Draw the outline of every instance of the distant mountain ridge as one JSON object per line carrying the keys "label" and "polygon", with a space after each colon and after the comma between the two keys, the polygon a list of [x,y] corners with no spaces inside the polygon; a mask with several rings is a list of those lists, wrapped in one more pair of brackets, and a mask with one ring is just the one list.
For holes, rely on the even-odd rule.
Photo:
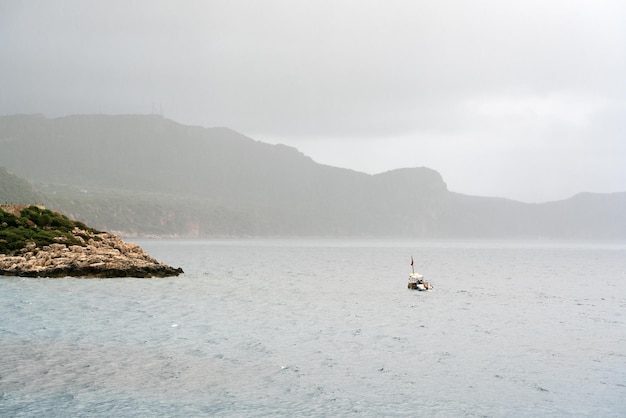
{"label": "distant mountain ridge", "polygon": [[440,174],[429,168],[405,168],[374,175],[319,164],[292,147],[262,143],[227,128],[206,128],[183,125],[158,116],[118,115],[82,115],[48,119],[40,115],[0,116],[0,165],[32,183],[46,198],[46,205],[102,229],[127,234],[211,237],[222,236],[367,236],[514,238],[626,239],[626,193],[606,194],[582,194],[560,202],[529,204],[504,199],[467,196],[449,191]]}

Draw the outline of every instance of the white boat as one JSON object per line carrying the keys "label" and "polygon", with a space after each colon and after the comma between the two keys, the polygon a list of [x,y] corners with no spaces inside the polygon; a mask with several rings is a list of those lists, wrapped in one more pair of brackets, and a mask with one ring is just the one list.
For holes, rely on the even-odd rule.
{"label": "white boat", "polygon": [[409,275],[408,286],[409,289],[413,289],[417,290],[422,291],[432,290],[432,286],[429,282],[425,281],[423,275],[414,271],[414,266],[413,257],[411,257],[411,265],[412,271]]}

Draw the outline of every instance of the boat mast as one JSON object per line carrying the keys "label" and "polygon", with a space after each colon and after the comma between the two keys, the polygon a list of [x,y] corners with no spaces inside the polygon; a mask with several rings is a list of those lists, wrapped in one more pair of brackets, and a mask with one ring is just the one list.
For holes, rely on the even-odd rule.
{"label": "boat mast", "polygon": [[414,265],[413,256],[411,256],[411,262],[412,274],[416,273],[414,271]]}

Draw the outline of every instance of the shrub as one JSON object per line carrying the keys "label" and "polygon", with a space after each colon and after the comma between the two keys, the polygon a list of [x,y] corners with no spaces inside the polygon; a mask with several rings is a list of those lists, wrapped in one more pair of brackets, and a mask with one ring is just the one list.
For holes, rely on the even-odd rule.
{"label": "shrub", "polygon": [[43,213],[38,217],[38,221],[37,223],[41,228],[48,226],[51,222],[51,217],[47,213]]}
{"label": "shrub", "polygon": [[34,206],[30,206],[22,210],[19,218],[0,209],[0,226],[0,253],[11,254],[23,248],[30,242],[40,247],[57,242],[62,242],[68,245],[85,245],[89,237],[85,233],[81,236],[85,241],[79,239],[71,233],[75,227],[94,233],[100,232],[92,228],[89,228],[82,223],[73,221],[61,214]]}

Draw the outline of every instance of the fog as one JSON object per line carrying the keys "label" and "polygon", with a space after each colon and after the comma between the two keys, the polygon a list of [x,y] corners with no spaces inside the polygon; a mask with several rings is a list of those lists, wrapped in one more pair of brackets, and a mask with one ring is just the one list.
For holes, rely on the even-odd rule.
{"label": "fog", "polygon": [[260,141],[292,145],[319,162],[374,174],[399,167],[426,166],[440,171],[450,190],[468,194],[505,197],[528,202],[541,202],[566,198],[578,192],[626,192],[626,37],[626,3],[619,1],[423,1],[161,1],[49,2],[0,0],[0,114],[39,113],[52,117],[81,113],[130,114],[158,113],[182,123],[206,126],[227,126]]}

